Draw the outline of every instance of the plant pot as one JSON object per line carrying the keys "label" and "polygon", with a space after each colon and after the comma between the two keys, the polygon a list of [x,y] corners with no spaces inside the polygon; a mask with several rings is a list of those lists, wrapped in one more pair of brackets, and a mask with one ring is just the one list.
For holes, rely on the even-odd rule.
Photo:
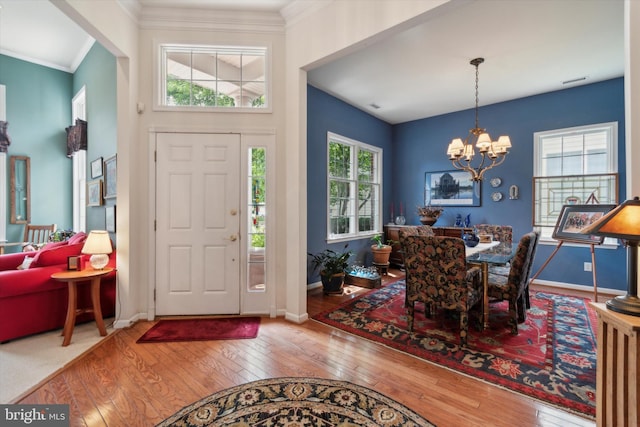
{"label": "plant pot", "polygon": [[431,225],[435,224],[438,218],[437,217],[421,216],[420,216],[419,220],[423,225],[427,225],[431,226]]}
{"label": "plant pot", "polygon": [[372,245],[371,247],[373,255],[373,263],[378,264],[387,264],[389,261],[389,259],[392,249],[391,245],[382,245],[381,247],[377,245]]}
{"label": "plant pot", "polygon": [[326,275],[321,273],[320,275],[323,286],[323,290],[324,294],[331,295],[341,295],[343,292],[343,288],[345,273],[338,273],[331,276]]}

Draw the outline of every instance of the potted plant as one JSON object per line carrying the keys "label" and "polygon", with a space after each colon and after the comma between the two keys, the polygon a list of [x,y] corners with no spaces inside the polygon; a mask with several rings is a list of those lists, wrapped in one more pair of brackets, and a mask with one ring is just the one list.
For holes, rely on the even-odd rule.
{"label": "potted plant", "polygon": [[417,207],[417,212],[420,217],[419,220],[424,225],[433,225],[437,220],[443,211],[443,207],[436,207],[429,205],[420,207]]}
{"label": "potted plant", "polygon": [[[312,258],[312,264],[314,271],[320,267],[320,275],[323,286],[323,290],[325,294],[342,294],[345,275],[348,267],[348,261],[352,253],[351,251],[339,252],[330,249],[326,249],[320,253],[314,254],[308,253]],[[348,244],[343,248],[347,249]]]}
{"label": "potted plant", "polygon": [[383,235],[379,234],[370,239],[375,243],[371,247],[373,255],[373,263],[378,264],[385,265],[389,263],[389,258],[392,250],[392,246],[398,242],[391,240],[387,240],[385,244],[383,239]]}

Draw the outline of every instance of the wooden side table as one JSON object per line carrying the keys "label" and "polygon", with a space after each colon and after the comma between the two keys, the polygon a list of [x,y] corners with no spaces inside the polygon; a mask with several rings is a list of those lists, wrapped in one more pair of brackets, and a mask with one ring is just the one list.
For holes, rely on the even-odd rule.
{"label": "wooden side table", "polygon": [[[102,270],[87,269],[78,271],[65,271],[54,273],[50,277],[56,280],[68,282],[68,303],[67,314],[64,326],[63,333],[64,338],[61,346],[68,346],[71,341],[77,315],[85,313],[93,313],[95,318],[96,323],[101,336],[106,336],[107,334],[102,315],[100,301],[100,288],[101,278],[114,270],[113,268],[106,268]],[[91,282],[91,292],[92,308],[77,308],[77,283]]]}
{"label": "wooden side table", "polygon": [[640,425],[639,409],[640,403],[639,389],[640,385],[640,317],[622,314],[607,309],[604,303],[591,303],[598,315],[597,348],[596,410],[596,423],[598,427],[627,427]]}

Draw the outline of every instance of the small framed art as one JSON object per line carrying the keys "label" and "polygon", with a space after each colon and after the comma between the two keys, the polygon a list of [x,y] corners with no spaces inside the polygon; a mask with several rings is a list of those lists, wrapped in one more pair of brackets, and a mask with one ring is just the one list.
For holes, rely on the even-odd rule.
{"label": "small framed art", "polygon": [[90,165],[91,169],[91,178],[94,179],[101,177],[103,174],[103,159],[104,158],[100,157],[93,161],[92,161]]}
{"label": "small framed art", "polygon": [[116,155],[115,155],[104,161],[104,198],[107,199],[116,197],[117,177],[117,159]]}
{"label": "small framed art", "polygon": [[116,207],[114,204],[113,206],[109,206],[105,207],[105,222],[106,230],[109,232],[115,232],[116,230]]}
{"label": "small framed art", "polygon": [[102,180],[98,179],[98,180],[89,181],[87,184],[87,206],[101,206],[103,201],[102,194]]}

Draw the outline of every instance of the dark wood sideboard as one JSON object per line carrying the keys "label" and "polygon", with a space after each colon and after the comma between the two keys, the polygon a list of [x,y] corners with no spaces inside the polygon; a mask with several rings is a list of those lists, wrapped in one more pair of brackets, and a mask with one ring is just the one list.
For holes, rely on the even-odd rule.
{"label": "dark wood sideboard", "polygon": [[[449,227],[432,227],[435,234],[440,236],[461,237],[463,232],[472,232],[473,228]],[[409,225],[384,225],[385,240],[390,240],[399,241],[399,231],[404,227],[409,227]],[[392,245],[393,246],[389,261],[392,264],[401,268],[404,268],[402,253],[401,255],[400,249],[401,249],[399,244]]]}

